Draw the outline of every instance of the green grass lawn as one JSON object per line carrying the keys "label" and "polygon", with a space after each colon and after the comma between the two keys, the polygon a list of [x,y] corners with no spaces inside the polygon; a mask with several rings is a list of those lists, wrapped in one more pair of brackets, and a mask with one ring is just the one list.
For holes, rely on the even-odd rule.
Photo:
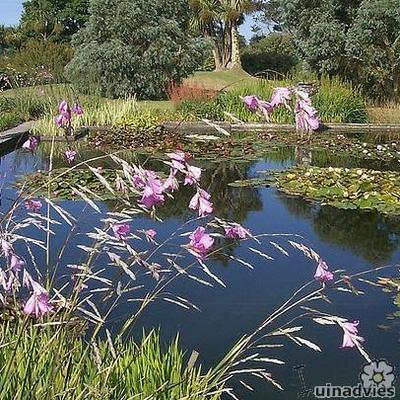
{"label": "green grass lawn", "polygon": [[203,87],[207,89],[219,90],[224,89],[236,88],[242,84],[252,82],[258,80],[250,75],[243,70],[236,70],[220,71],[199,71],[191,76],[184,80],[184,83],[188,85],[194,85]]}

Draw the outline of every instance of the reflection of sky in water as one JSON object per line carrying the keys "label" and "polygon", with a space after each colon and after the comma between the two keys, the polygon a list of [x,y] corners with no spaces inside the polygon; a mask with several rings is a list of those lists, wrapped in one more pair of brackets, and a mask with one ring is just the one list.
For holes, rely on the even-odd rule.
{"label": "reflection of sky in water", "polygon": [[[217,214],[240,221],[254,233],[286,233],[302,235],[310,245],[324,257],[332,269],[345,268],[351,272],[360,271],[372,266],[400,261],[398,241],[400,224],[377,215],[320,207],[301,200],[280,195],[274,188],[231,188],[226,185],[233,180],[254,177],[259,170],[285,169],[295,162],[297,155],[289,151],[258,163],[246,164],[219,163],[208,164],[209,170],[204,175],[204,186],[211,191]],[[254,256],[243,246],[236,246],[233,251],[236,256],[251,261],[256,268],[252,271],[236,263],[213,259],[210,264],[212,270],[226,282],[227,288],[207,288],[183,279],[177,282],[173,289],[199,306],[202,312],[185,311],[168,304],[158,304],[151,307],[140,321],[140,326],[150,327],[161,326],[164,337],[169,338],[180,332],[182,344],[188,351],[195,349],[200,352],[201,362],[207,365],[218,360],[230,345],[243,334],[250,331],[267,315],[298,287],[313,275],[315,266],[287,245],[284,238],[273,238],[290,252],[290,258],[269,247],[265,251],[276,260],[270,261]],[[244,399],[294,399],[297,382],[291,367],[304,363],[307,385],[312,386],[330,382],[334,384],[353,384],[357,382],[362,360],[356,351],[339,349],[342,337],[338,329],[307,324],[303,336],[321,344],[324,354],[317,354],[305,348],[299,349],[289,342],[285,348],[272,350],[266,356],[287,359],[285,367],[270,366],[275,378],[282,381],[288,389],[281,395],[268,385],[258,384],[257,395],[241,394]],[[390,298],[377,289],[367,287],[368,295],[357,297],[346,294],[337,297],[333,306],[327,305],[331,311],[350,319],[361,319],[360,332],[367,337],[367,348],[375,358],[385,358],[393,364],[398,363],[398,332],[393,330],[385,332],[376,327],[385,323],[385,314],[393,310]],[[101,216],[80,202],[63,201],[62,206],[80,220],[72,235],[65,225],[54,228],[56,234],[52,239],[52,264],[57,264],[64,241],[70,233],[71,241],[60,261],[59,280],[67,272],[66,265],[75,264],[82,260],[83,254],[74,249],[74,244],[85,242],[85,233],[100,225]],[[190,215],[186,208],[192,192],[185,190],[180,202],[169,203],[162,212],[166,222],[162,225],[143,217],[135,220],[132,226],[136,229],[155,228],[158,232],[158,241],[164,240]],[[18,151],[2,158],[0,166],[3,186],[12,183],[16,175],[23,175],[35,169],[45,168],[46,162],[40,157]],[[126,315],[130,314],[135,307],[133,303],[128,303],[117,310],[112,317],[111,329],[116,329]],[[3,187],[1,210],[6,210],[15,195],[14,189]],[[113,201],[99,204],[103,213],[114,208]],[[35,251],[38,263],[44,262],[43,251]],[[28,228],[25,233],[38,236],[36,228]]]}

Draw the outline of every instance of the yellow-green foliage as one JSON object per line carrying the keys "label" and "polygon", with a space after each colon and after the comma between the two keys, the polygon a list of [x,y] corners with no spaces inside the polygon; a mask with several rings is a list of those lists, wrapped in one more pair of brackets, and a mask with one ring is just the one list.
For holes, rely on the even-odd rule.
{"label": "yellow-green foliage", "polygon": [[163,350],[161,345],[159,335],[153,332],[146,336],[137,344],[131,342],[113,345],[109,342],[96,341],[89,344],[81,337],[74,335],[73,331],[60,325],[52,326],[35,326],[22,322],[3,323],[0,332],[0,399],[82,399],[93,400],[104,399],[117,400],[134,398],[140,400],[155,398],[159,400],[183,399],[202,400],[217,400],[219,396],[208,396],[204,395],[211,389],[208,376],[202,376],[198,367],[188,369],[184,363],[184,356],[176,340]]}

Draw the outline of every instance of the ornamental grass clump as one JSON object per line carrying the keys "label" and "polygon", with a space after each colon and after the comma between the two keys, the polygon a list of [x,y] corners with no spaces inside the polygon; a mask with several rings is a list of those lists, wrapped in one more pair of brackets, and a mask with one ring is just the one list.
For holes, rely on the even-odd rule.
{"label": "ornamental grass clump", "polygon": [[[1,316],[3,335],[0,345],[1,373],[0,398],[8,398],[17,392],[22,399],[33,393],[39,398],[68,398],[70,392],[77,398],[123,398],[135,395],[140,399],[218,399],[223,393],[235,398],[233,387],[238,381],[251,390],[248,379],[256,377],[282,389],[277,377],[270,373],[271,364],[283,365],[285,361],[274,356],[274,347],[284,345],[286,339],[298,346],[304,346],[319,352],[324,350],[317,344],[304,337],[303,319],[340,329],[344,339],[333,346],[356,349],[368,362],[370,358],[364,347],[362,322],[329,313],[323,310],[324,303],[333,293],[348,291],[347,282],[352,282],[352,293],[363,294],[357,288],[360,278],[370,271],[353,275],[345,275],[331,267],[297,235],[257,234],[236,222],[215,217],[212,196],[202,184],[202,170],[193,164],[190,155],[178,150],[160,157],[158,161],[169,171],[164,177],[147,164],[131,163],[120,157],[118,152],[83,161],[75,160],[75,164],[58,173],[50,163],[46,181],[39,187],[29,190],[27,182],[17,194],[8,210],[0,216],[1,267],[0,286]],[[157,343],[145,339],[134,353],[134,344],[125,341],[139,328],[138,319],[156,302],[164,302],[188,310],[199,310],[191,300],[174,289],[175,281],[185,279],[206,287],[227,286],[212,263],[219,255],[227,256],[238,267],[253,270],[256,263],[272,262],[276,254],[289,256],[292,251],[301,252],[310,262],[309,280],[260,322],[256,328],[239,339],[216,366],[206,370],[183,365],[181,353],[175,348],[160,356]],[[65,182],[82,202],[85,216],[90,212],[98,216],[97,222],[78,229],[79,217],[68,211],[52,197],[51,184],[65,174],[86,167],[118,204],[114,211],[102,210],[96,194],[79,182]],[[185,204],[193,216],[161,238],[158,232],[164,225],[159,213],[166,203],[178,201],[182,187],[189,191],[191,199]],[[116,178],[110,179],[90,163],[110,157],[116,165]],[[110,320],[118,308],[129,304],[129,312],[113,335],[108,331]],[[150,225],[144,230],[137,228],[138,217],[147,217]],[[247,251],[239,258],[228,250],[240,245]],[[60,223],[69,228],[65,239],[57,235]],[[36,141],[29,139],[26,151],[35,152]],[[65,254],[74,254],[74,263],[64,265]],[[16,375],[15,354],[22,358]],[[146,340],[153,344],[146,350]]]}

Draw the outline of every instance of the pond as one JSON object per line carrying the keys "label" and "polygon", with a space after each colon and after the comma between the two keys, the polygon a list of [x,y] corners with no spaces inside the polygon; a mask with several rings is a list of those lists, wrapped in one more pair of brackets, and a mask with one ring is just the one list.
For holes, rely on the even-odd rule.
{"label": "pond", "polygon": [[[325,207],[279,193],[275,188],[230,187],[232,181],[258,176],[258,171],[286,169],[300,162],[320,166],[355,166],[394,170],[397,166],[378,161],[364,161],[347,157],[332,156],[321,151],[315,152],[305,151],[300,148],[289,147],[275,150],[258,161],[244,162],[223,161],[198,163],[205,169],[203,186],[211,193],[217,215],[239,222],[253,233],[290,234],[301,235],[306,243],[322,255],[332,270],[344,268],[349,274],[388,264],[400,263],[400,220],[383,216],[376,213]],[[226,287],[207,288],[187,279],[178,280],[173,289],[196,304],[202,311],[188,311],[166,303],[158,303],[147,310],[136,327],[136,331],[160,326],[162,337],[167,341],[179,332],[182,347],[188,351],[195,350],[199,352],[199,360],[206,367],[216,363],[236,340],[253,329],[268,315],[314,274],[315,266],[300,253],[289,247],[285,237],[276,237],[275,241],[290,252],[289,256],[269,249],[268,253],[274,260],[253,259],[254,270],[250,270],[227,258],[212,259],[213,271],[226,283]],[[253,400],[293,400],[303,388],[298,374],[304,374],[306,388],[329,383],[336,385],[356,385],[359,381],[359,375],[365,362],[355,349],[339,349],[342,338],[340,330],[305,323],[306,333],[302,335],[321,345],[322,353],[317,353],[305,347],[300,348],[286,340],[285,347],[270,350],[270,357],[286,360],[286,365],[280,366],[271,364],[270,372],[286,389],[282,392],[260,381],[250,381],[256,391],[252,392],[238,387],[238,398]],[[387,315],[396,311],[392,297],[376,287],[364,285],[365,295],[356,296],[345,293],[335,296],[333,305],[328,305],[329,310],[350,320],[360,320],[360,332],[366,339],[366,348],[374,359],[385,359],[399,370],[400,366],[399,348],[400,326],[396,320],[388,320]],[[95,212],[83,202],[63,200],[61,206],[79,219],[78,227],[72,231],[65,223],[57,227],[51,243],[54,257],[52,262],[56,264],[60,253],[60,280],[69,264],[76,264],[82,256],[74,251],[63,251],[64,238],[71,237],[71,246],[82,238],[84,233],[99,225],[102,215]],[[1,157],[0,174],[2,178],[0,211],[5,212],[17,194],[13,184],[18,176],[26,175],[38,169],[46,170],[49,165],[49,155],[44,153],[32,154],[19,150]],[[188,194],[184,204],[168,204],[160,216],[166,221],[162,225],[147,218],[135,219],[135,229],[156,228],[160,242],[190,217],[187,207]],[[131,312],[131,302],[112,314],[108,328],[115,331]],[[233,250],[236,257],[247,259],[252,256],[245,246],[238,245]],[[103,213],[115,209],[115,203],[111,200],[97,203]],[[80,156],[89,159],[101,153],[82,147]],[[25,234],[34,236],[38,234],[34,227],[28,227]],[[39,250],[35,257],[40,264],[43,255]],[[61,159],[55,159],[55,166],[65,166]],[[373,281],[377,276],[368,276]]]}

